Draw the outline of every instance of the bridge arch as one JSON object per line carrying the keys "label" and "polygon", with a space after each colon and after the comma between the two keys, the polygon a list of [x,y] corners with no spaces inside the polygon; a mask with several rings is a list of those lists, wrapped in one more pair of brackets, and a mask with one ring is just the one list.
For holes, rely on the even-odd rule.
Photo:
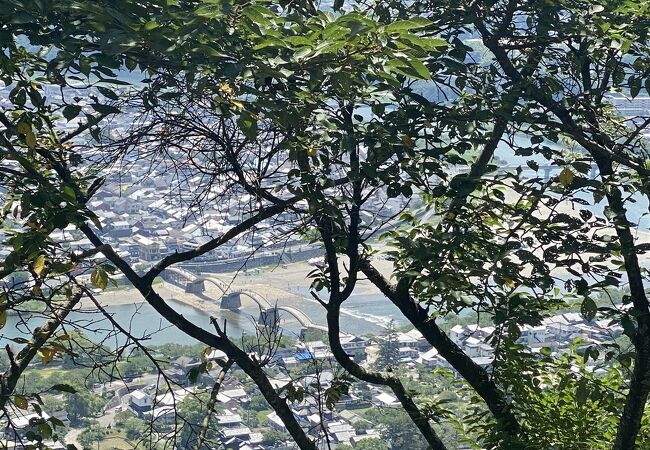
{"label": "bridge arch", "polygon": [[227,290],[219,281],[212,278],[207,277],[203,278],[201,277],[197,277],[197,281],[209,282],[210,283],[215,286],[221,291],[222,295],[225,295],[227,292]]}
{"label": "bridge arch", "polygon": [[302,327],[306,328],[315,329],[319,329],[325,331],[329,329],[325,326],[319,325],[314,323],[305,313],[301,311],[296,308],[288,306],[275,306],[275,309],[289,313],[292,316],[299,322]]}
{"label": "bridge arch", "polygon": [[188,284],[204,283],[208,282],[217,287],[222,292],[222,298],[229,294],[238,294],[249,298],[259,306],[260,310],[260,323],[266,323],[267,317],[276,317],[279,310],[288,313],[300,323],[301,327],[326,331],[328,327],[316,324],[303,312],[291,306],[285,306],[273,305],[264,297],[255,291],[244,289],[239,289],[235,290],[231,289],[229,284],[211,274],[209,275],[195,274],[181,268],[169,267],[163,273],[163,277],[178,283],[181,278]]}

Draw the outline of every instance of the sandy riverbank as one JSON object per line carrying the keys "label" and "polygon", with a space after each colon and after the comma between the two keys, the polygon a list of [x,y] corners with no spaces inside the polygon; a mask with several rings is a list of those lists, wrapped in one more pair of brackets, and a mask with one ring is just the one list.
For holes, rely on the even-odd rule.
{"label": "sandy riverbank", "polygon": [[[232,290],[244,289],[256,292],[272,304],[281,301],[289,301],[308,296],[306,291],[312,281],[306,277],[315,267],[305,261],[289,264],[253,269],[247,272],[210,274],[230,285]],[[211,299],[218,300],[221,296],[220,290],[210,283],[206,283],[205,298],[186,293],[179,287],[164,282],[155,284],[154,289],[166,300],[175,299],[205,312],[216,312],[220,310],[218,304]],[[133,288],[123,288],[100,293],[97,298],[104,305],[124,305],[144,302],[143,297]],[[360,280],[354,295],[379,294],[378,290],[366,280]],[[389,278],[392,271],[392,262],[376,258],[374,265]],[[568,202],[560,202],[555,211],[577,216],[578,210]],[[637,244],[650,243],[650,232],[646,230],[635,230],[635,237]],[[601,236],[605,234],[616,236],[613,226],[592,231]],[[650,264],[650,254],[639,255],[640,262],[646,266]],[[251,306],[255,303],[246,297],[242,297],[243,306]],[[507,201],[513,202],[517,200],[511,191],[506,194]],[[83,307],[93,308],[93,303],[89,300],[84,298]],[[537,214],[541,217],[547,215],[550,211],[543,208]],[[562,269],[554,274],[561,277],[569,274]],[[541,257],[541,249],[536,251]]]}
{"label": "sandy riverbank", "polygon": [[[269,303],[273,304],[281,300],[289,301],[301,297],[303,293],[297,293],[295,289],[306,290],[309,286],[310,280],[305,277],[314,267],[306,262],[299,262],[287,265],[263,268],[254,270],[250,272],[210,274],[228,284],[233,291],[244,289],[256,292],[266,299]],[[162,282],[154,285],[154,289],[163,299],[180,301],[198,309],[206,311],[219,311],[220,307],[209,299],[219,299],[221,295],[220,290],[210,283],[205,283],[205,299],[192,294],[185,293],[183,289],[169,283]],[[106,291],[95,296],[102,305],[125,305],[143,303],[144,299],[135,288],[122,288]],[[378,293],[377,289],[364,279],[359,285],[354,295],[364,295]],[[389,273],[390,263],[378,259],[377,264],[384,272]],[[80,304],[82,308],[93,308],[93,302],[85,297]],[[255,304],[249,297],[242,297],[243,306],[251,306]]]}

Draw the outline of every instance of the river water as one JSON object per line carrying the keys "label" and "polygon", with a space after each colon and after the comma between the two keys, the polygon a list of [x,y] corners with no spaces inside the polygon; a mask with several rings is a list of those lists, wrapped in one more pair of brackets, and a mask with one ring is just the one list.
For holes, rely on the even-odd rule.
{"label": "river water", "polygon": [[[408,324],[397,308],[380,294],[355,294],[343,305],[341,319],[341,327],[343,331],[359,335],[381,333],[387,323],[392,319],[398,327]],[[110,305],[107,309],[116,321],[133,332],[138,337],[147,336],[147,343],[152,345],[168,343],[191,344],[195,341],[166,322],[147,304]],[[219,318],[227,320],[227,330],[230,336],[239,336],[243,333],[254,333],[259,312],[256,307],[244,307],[238,312],[224,310],[219,313]],[[279,299],[278,304],[297,308],[309,316],[312,321],[318,324],[325,324],[325,316],[323,308],[309,294],[307,288],[296,286],[291,288],[292,293],[297,294],[302,298],[295,300]],[[82,322],[89,330],[86,334],[96,340],[103,339],[109,335],[110,323],[98,312],[74,312],[69,320]],[[629,220],[636,224],[640,230],[648,231],[650,227],[650,218],[647,199],[637,195],[634,202],[627,203]],[[170,300],[171,305],[188,320],[207,329],[211,329],[209,314],[177,301]],[[0,332],[0,345],[4,346],[7,338],[24,337],[29,336],[29,330],[18,316],[13,315],[8,317],[6,325]],[[509,147],[502,145],[497,152],[497,156],[511,164],[520,164],[525,167],[526,159],[533,159],[541,165],[546,165],[550,163],[537,155],[525,158],[514,155]],[[282,326],[286,335],[297,335],[301,327],[299,323],[285,312],[283,316]],[[591,197],[583,197],[591,203],[587,208],[602,216],[605,201],[595,205]],[[124,342],[124,337],[114,337],[105,343],[111,347]],[[28,326],[37,326],[40,320],[28,320]]]}
{"label": "river water", "polygon": [[[108,305],[107,310],[114,320],[136,337],[145,339],[146,344],[155,345],[169,343],[192,344],[197,341],[178,330],[162,318],[147,303]],[[357,334],[380,333],[387,322],[392,318],[400,325],[406,324],[398,309],[380,295],[358,295],[352,297],[346,304],[341,319],[341,324],[343,331]],[[110,347],[125,343],[126,337],[113,335],[111,322],[97,311],[83,310],[70,313],[68,321],[83,325],[85,335],[97,341],[106,339],[105,344]],[[225,310],[216,315],[222,320],[226,320],[228,334],[233,337],[239,337],[243,333],[254,334],[259,311],[256,307],[246,306],[237,312]],[[5,345],[8,339],[19,337],[26,338],[43,319],[37,317],[10,315],[5,326],[0,334],[0,344]],[[325,324],[325,315],[322,307],[312,298],[302,298],[295,300],[278,300],[279,305],[292,306],[306,313],[317,324]],[[210,314],[175,300],[169,300],[170,305],[191,322],[209,330],[213,327],[210,323]],[[283,333],[290,336],[297,336],[302,326],[292,317],[286,313],[281,313]],[[305,294],[308,289],[297,289],[295,294]],[[137,295],[128,291],[124,295]]]}

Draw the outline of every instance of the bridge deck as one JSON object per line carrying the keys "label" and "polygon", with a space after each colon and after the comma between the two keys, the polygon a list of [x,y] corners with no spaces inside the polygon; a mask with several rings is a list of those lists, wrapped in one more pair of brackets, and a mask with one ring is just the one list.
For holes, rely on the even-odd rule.
{"label": "bridge deck", "polygon": [[272,305],[264,296],[254,291],[246,289],[231,289],[231,286],[222,280],[212,275],[207,276],[199,274],[195,274],[184,269],[171,267],[165,270],[184,278],[190,282],[202,281],[209,282],[217,287],[224,295],[228,293],[238,293],[247,297],[254,301],[262,310],[275,309],[286,312],[293,316],[303,327],[323,330],[327,332],[327,327],[315,323],[303,312],[296,308],[289,306]]}

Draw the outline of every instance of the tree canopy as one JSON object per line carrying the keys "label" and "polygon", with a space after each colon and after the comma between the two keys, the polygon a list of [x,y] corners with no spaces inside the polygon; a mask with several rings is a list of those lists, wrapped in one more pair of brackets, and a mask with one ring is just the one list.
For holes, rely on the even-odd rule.
{"label": "tree canopy", "polygon": [[[170,267],[202,257],[266,224],[278,228],[278,239],[293,233],[321,246],[325,261],[310,273],[311,293],[326,313],[328,345],[345,376],[337,378],[322,405],[333,406],[354,379],[387,388],[431,449],[449,448],[440,424],[453,425],[460,440],[478,448],[644,448],[649,445],[646,407],[650,386],[650,314],[644,217],[650,196],[649,111],[623,111],[650,92],[649,7],[645,1],[551,0],[334,2],[193,0],[99,1],[0,0],[0,79],[10,90],[0,109],[0,177],[4,206],[2,215],[5,256],[0,265],[0,280],[27,272],[29,276],[5,282],[0,297],[0,325],[31,301],[43,304],[42,322],[29,339],[13,339],[21,347],[7,350],[10,363],[2,376],[0,396],[3,413],[39,404],[39,394],[18,382],[38,354],[44,364],[65,355],[75,361],[80,347],[95,357],[96,367],[115,377],[106,360],[122,355],[67,331],[84,327],[69,315],[84,298],[107,316],[115,330],[157,365],[157,359],[124,323],[115,322],[96,299],[93,289],[104,289],[122,275],[160,316],[205,346],[223,352],[229,364],[235,364],[252,380],[300,449],[315,449],[318,443],[296,420],[291,405],[305,397],[299,385],[276,390],[269,379],[268,358],[258,357],[215,319],[208,329],[189,320],[158,292],[154,280]],[[233,227],[196,247],[172,252],[140,271],[107,241],[92,201],[113,170],[126,172],[134,159],[175,175],[171,191],[191,218],[227,199],[241,199]],[[448,411],[437,398],[413,393],[397,370],[363,367],[348,355],[340,341],[341,311],[363,278],[369,280],[427,340],[458,376],[467,401],[462,411]],[[622,328],[623,338],[605,344],[579,343],[566,352],[530,348],[520,343],[521,332],[571,304],[587,319]],[[477,363],[442,330],[446,317],[471,311],[493,324],[494,359],[489,370]],[[60,230],[73,231],[88,242],[83,249],[71,249],[55,238]],[[624,291],[621,302],[595,303],[615,289]],[[39,430],[48,437],[57,424],[50,420]],[[377,264],[385,258],[391,263],[389,274]]]}

